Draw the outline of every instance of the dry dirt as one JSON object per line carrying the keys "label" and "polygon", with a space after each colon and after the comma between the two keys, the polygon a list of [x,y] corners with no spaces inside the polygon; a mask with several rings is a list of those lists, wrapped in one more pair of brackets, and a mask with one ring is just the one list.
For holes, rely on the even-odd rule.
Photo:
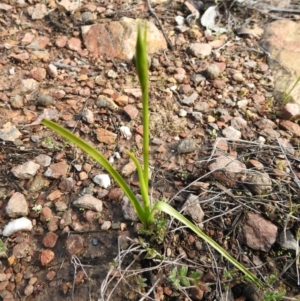
{"label": "dry dirt", "polygon": [[[103,301],[115,285],[116,289],[110,300],[279,300],[282,299],[262,299],[265,292],[286,289],[286,296],[295,297],[298,289],[295,262],[295,251],[282,248],[277,241],[268,252],[253,250],[240,242],[238,236],[248,212],[255,212],[276,225],[280,234],[285,226],[296,234],[299,226],[299,188],[297,184],[299,172],[299,135],[278,127],[281,121],[277,114],[282,105],[272,98],[272,73],[267,64],[267,58],[258,47],[258,38],[248,35],[238,38],[230,31],[224,34],[216,33],[205,37],[205,28],[192,21],[188,26],[191,30],[181,33],[175,29],[175,16],[181,14],[186,17],[190,13],[182,1],[174,1],[166,10],[159,6],[156,11],[174,48],[152,56],[150,96],[151,126],[151,165],[153,169],[151,183],[153,199],[167,198],[179,211],[190,192],[199,195],[204,213],[203,230],[261,278],[271,283],[268,289],[258,292],[234,269],[211,248],[174,221],[169,224],[163,243],[159,244],[146,236],[144,243],[137,243],[139,223],[125,221],[121,209],[122,192],[114,185],[106,189],[99,188],[91,179],[103,170],[83,153],[41,125],[29,126],[46,108],[58,110],[57,121],[94,145],[109,158],[117,151],[122,157],[113,163],[119,171],[129,161],[124,150],[130,150],[141,158],[142,129],[140,120],[141,106],[139,98],[123,90],[138,86],[133,62],[117,61],[110,57],[94,60],[88,52],[71,50],[58,44],[64,39],[81,38],[82,13],[92,11],[96,17],[95,22],[117,20],[124,16],[134,18],[143,17],[156,22],[145,3],[134,6],[134,11],[121,1],[81,1],[81,7],[73,14],[59,11],[54,1],[47,2],[47,9],[54,11],[40,20],[33,20],[27,11],[39,1],[4,1],[13,9],[0,11],[0,128],[14,124],[22,134],[15,142],[0,141],[0,221],[2,230],[10,219],[6,213],[7,202],[16,191],[25,195],[30,211],[28,216],[34,223],[33,231],[2,238],[7,247],[7,257],[0,260],[0,300],[98,300],[103,293]],[[222,172],[214,175],[209,173],[208,164],[213,153],[225,150],[226,153],[238,159],[251,169],[262,168],[272,177],[272,194],[253,196],[242,179],[232,179]],[[32,187],[34,178],[21,180],[11,173],[12,168],[34,159],[41,154],[50,156],[53,163],[66,162],[68,166],[67,177],[73,179],[74,187],[69,190],[64,179],[42,179],[43,189],[34,191]],[[197,288],[176,290],[168,278],[173,268],[187,265],[191,271],[202,271]],[[139,117],[131,119],[121,106],[117,111],[96,107],[96,99],[101,93],[115,100],[122,95],[139,111]],[[234,7],[229,10],[228,1],[222,1],[223,25],[230,15],[238,24],[251,15],[254,24],[261,28],[268,17]],[[247,121],[247,126],[240,126],[243,142],[224,141],[218,150],[214,147],[217,137],[223,137],[223,130],[230,126],[230,120],[236,116]],[[102,200],[104,208],[100,215],[91,210],[81,210],[73,205],[73,201],[88,192]],[[187,51],[188,46],[198,39],[204,43],[220,43],[215,52],[203,59],[192,57]],[[34,58],[34,49],[21,45],[25,34],[50,39],[38,58]],[[100,287],[117,255],[122,257],[122,263],[115,262],[115,280],[102,292]],[[97,141],[96,130],[102,128],[118,135],[115,142],[108,144]],[[15,92],[22,79],[36,78],[40,85],[29,92]],[[51,249],[56,257],[46,266],[41,266],[41,253],[47,249]],[[50,231],[59,236],[53,248],[45,247],[44,238]],[[279,133],[293,148],[292,154],[281,148],[274,133]],[[205,72],[213,62],[221,69],[216,79],[210,79]],[[194,146],[190,152],[182,153],[177,148],[184,139],[190,139]],[[50,58],[52,62],[61,63],[56,77],[52,78],[47,68]],[[39,205],[51,209],[50,218],[42,218],[34,208]],[[144,259],[148,248],[166,256],[164,263],[156,255],[154,259]],[[192,106],[182,105],[182,100],[196,91],[199,96]],[[133,135],[129,141],[119,133],[120,124],[131,128]],[[124,237],[130,238],[132,248],[124,255],[118,247],[124,243]],[[83,121],[82,109],[88,109],[93,113],[94,123]],[[134,173],[127,177],[128,182],[138,194],[138,181]],[[272,131],[262,125],[265,119],[275,122]],[[176,81],[179,67],[187,74],[182,81]],[[202,74],[207,77],[197,83],[191,79],[194,74]],[[57,229],[48,228],[52,216],[57,217]],[[264,147],[257,142],[260,137],[275,148]],[[101,226],[106,221],[112,222],[112,228],[101,231]],[[112,69],[118,74],[117,79],[107,77],[107,72]],[[62,212],[54,205],[58,202],[66,203],[66,207]],[[235,286],[234,296],[224,297]],[[47,100],[41,100],[40,95],[52,95]],[[66,227],[61,223],[62,219],[71,221]],[[41,167],[38,173],[41,177],[46,169]],[[26,50],[30,55],[30,59],[22,56]],[[58,193],[57,197],[49,199],[51,193]],[[173,85],[178,85],[178,90],[172,90]],[[122,273],[125,278],[117,283]],[[237,71],[243,79],[234,76]],[[150,294],[143,299],[141,293]],[[15,101],[16,94],[22,97]],[[189,185],[196,180],[194,187]]]}

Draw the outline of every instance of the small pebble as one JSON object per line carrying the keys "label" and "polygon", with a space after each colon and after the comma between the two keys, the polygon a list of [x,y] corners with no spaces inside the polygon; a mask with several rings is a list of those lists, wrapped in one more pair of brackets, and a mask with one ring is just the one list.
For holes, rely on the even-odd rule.
{"label": "small pebble", "polygon": [[32,142],[37,143],[40,141],[40,140],[39,136],[35,135],[34,135],[30,137]]}
{"label": "small pebble", "polygon": [[194,140],[190,139],[185,139],[183,140],[182,140],[178,146],[178,152],[181,153],[186,153],[194,151],[196,148],[196,146]]}
{"label": "small pebble", "polygon": [[210,64],[212,65],[209,65],[207,69],[205,71],[206,76],[210,79],[215,79],[219,76],[220,72],[220,70],[218,66],[214,64]]}
{"label": "small pebble", "polygon": [[99,240],[97,238],[93,238],[92,240],[92,244],[95,246],[97,246],[99,244]]}
{"label": "small pebble", "polygon": [[41,95],[37,98],[36,105],[38,107],[47,107],[52,105],[56,103],[55,102],[53,98],[51,97],[53,96],[47,95]]}
{"label": "small pebble", "polygon": [[95,20],[93,13],[89,12],[85,12],[83,13],[82,13],[81,17],[83,25],[84,24],[90,24],[94,23],[94,18]]}
{"label": "small pebble", "polygon": [[179,113],[177,114],[181,117],[183,117],[187,116],[187,111],[183,109],[180,109]]}
{"label": "small pebble", "polygon": [[236,72],[238,73],[233,74],[233,79],[238,82],[243,82],[245,80],[242,74],[243,73]]}

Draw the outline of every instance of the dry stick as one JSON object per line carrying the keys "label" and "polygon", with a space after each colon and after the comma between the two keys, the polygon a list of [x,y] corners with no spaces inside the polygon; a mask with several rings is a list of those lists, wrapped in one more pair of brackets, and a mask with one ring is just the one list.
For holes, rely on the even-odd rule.
{"label": "dry stick", "polygon": [[169,47],[172,51],[174,51],[174,47],[171,42],[167,35],[163,26],[160,20],[152,7],[151,8],[150,0],[146,0],[148,7],[148,8],[151,13],[155,18],[159,25],[166,40]]}
{"label": "dry stick", "polygon": [[68,70],[79,72],[80,70],[80,69],[70,65],[65,64],[58,62],[51,62],[51,64],[59,68],[64,69],[70,69]]}
{"label": "dry stick", "polygon": [[88,284],[89,300],[91,301],[91,293],[89,277],[88,276],[80,261],[80,260],[76,255],[72,255],[71,262],[73,264],[74,268],[73,286],[72,289],[72,300],[74,301],[74,296],[75,280],[77,272],[77,266],[80,266],[82,270],[87,278]]}
{"label": "dry stick", "polygon": [[160,278],[156,280],[156,281],[148,292],[143,297],[138,300],[140,301],[144,301],[147,297],[151,298],[149,296],[161,279]]}
{"label": "dry stick", "polygon": [[[291,165],[290,162],[287,157],[282,145],[278,139],[276,135],[275,134],[278,143],[283,154],[287,163],[288,163],[289,168],[291,171],[294,177],[294,180],[295,182],[298,186],[300,189],[300,182]],[[296,237],[298,241],[298,242],[296,246],[296,266],[297,280],[297,284],[300,285],[300,281],[299,266],[299,237]],[[286,229],[284,229],[284,236],[286,240]],[[287,218],[293,213],[291,211]]]}

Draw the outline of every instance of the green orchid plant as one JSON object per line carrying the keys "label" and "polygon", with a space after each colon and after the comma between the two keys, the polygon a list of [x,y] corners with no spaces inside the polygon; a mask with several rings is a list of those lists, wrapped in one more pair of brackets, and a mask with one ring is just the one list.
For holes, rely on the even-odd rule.
{"label": "green orchid plant", "polygon": [[140,83],[142,94],[142,105],[143,131],[143,164],[141,165],[138,159],[131,152],[127,151],[127,155],[133,160],[136,166],[137,170],[143,203],[141,204],[136,196],[124,179],[102,154],[89,144],[72,133],[54,122],[44,119],[42,124],[65,138],[69,141],[75,144],[101,165],[111,176],[122,189],[132,204],[138,217],[146,229],[151,225],[154,223],[154,216],[157,211],[167,213],[182,223],[204,240],[241,271],[252,281],[262,288],[260,280],[250,272],[241,264],[236,260],[210,237],[197,227],[180,213],[167,203],[162,201],[157,201],[151,206],[148,192],[149,186],[149,108],[148,99],[149,81],[147,53],[146,47],[147,33],[146,25],[143,32],[141,23],[139,25],[136,46],[136,70]]}

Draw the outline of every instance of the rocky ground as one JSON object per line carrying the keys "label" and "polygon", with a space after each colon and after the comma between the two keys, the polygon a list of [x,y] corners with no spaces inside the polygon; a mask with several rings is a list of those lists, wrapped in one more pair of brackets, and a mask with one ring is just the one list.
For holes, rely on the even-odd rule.
{"label": "rocky ground", "polygon": [[[299,229],[299,143],[300,127],[297,123],[300,115],[299,54],[298,3],[241,1],[218,1],[217,10],[213,1],[192,3],[176,0],[169,2],[151,1],[89,1],[73,2],[5,0],[0,3],[0,180],[1,239],[0,300],[180,300],[299,300],[297,264]],[[134,166],[124,152],[130,150],[141,159],[143,129],[141,122],[141,96],[133,59],[138,18],[147,19],[150,67],[151,199],[164,199],[186,215],[266,284],[264,290],[258,290],[214,250],[181,225],[165,216],[168,221],[167,228],[158,225],[159,231],[150,236],[138,235],[139,222],[125,218],[130,216],[121,191],[114,183],[103,181],[104,170],[79,150],[40,124],[42,118],[51,118],[92,144],[106,156],[138,194],[140,189]],[[219,10],[219,23],[215,23],[214,13]],[[200,274],[194,280],[190,276],[194,271]],[[182,275],[183,267],[188,267],[187,275]]]}

